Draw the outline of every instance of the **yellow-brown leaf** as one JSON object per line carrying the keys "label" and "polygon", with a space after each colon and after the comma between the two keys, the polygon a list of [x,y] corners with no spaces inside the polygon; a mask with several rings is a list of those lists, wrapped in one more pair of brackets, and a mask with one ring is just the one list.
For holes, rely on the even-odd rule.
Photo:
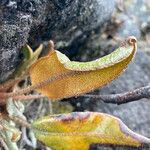
{"label": "yellow-brown leaf", "polygon": [[129,38],[124,44],[124,45],[112,53],[106,56],[91,62],[77,62],[71,61],[63,54],[58,51],[55,50],[51,52],[48,56],[44,57],[39,60],[33,65],[32,66],[30,70],[30,74],[33,87],[34,86],[56,76],[62,77],[52,82],[48,82],[39,88],[35,89],[38,91],[43,94],[47,96],[52,100],[59,100],[65,98],[71,97],[86,93],[97,88],[99,88],[105,85],[113,80],[119,76],[121,72],[125,69],[131,61],[136,51],[136,39],[133,37],[129,37]]}

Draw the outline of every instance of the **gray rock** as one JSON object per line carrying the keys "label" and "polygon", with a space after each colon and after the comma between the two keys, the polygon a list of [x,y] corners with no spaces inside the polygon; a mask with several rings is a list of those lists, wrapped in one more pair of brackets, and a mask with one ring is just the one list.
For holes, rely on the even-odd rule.
{"label": "gray rock", "polygon": [[136,18],[132,17],[129,16],[124,14],[120,14],[118,17],[118,20],[119,18],[120,22],[124,22],[122,24],[118,29],[118,31],[116,35],[118,37],[127,37],[131,35],[136,36],[134,37],[139,38],[141,37],[141,33],[139,25],[137,22]]}
{"label": "gray rock", "polygon": [[127,1],[123,1],[123,5],[124,11],[120,12],[116,11],[117,12],[115,17],[117,18],[117,21],[123,23],[120,26],[116,35],[118,37],[126,37],[130,35],[133,35],[140,39],[141,35],[141,30],[143,35],[143,33],[146,34],[147,32],[147,30],[150,26],[150,5],[149,1],[143,0],[125,0]]}
{"label": "gray rock", "polygon": [[[62,41],[61,42],[68,46],[73,44],[77,45],[76,44],[84,40],[89,34],[92,30],[102,26],[105,21],[110,19],[110,17],[114,8],[114,1],[104,0],[51,0],[53,1],[45,0],[1,0],[0,3],[0,82],[6,80],[15,69],[20,60],[19,56],[21,47],[27,43],[29,43],[32,47],[36,47],[42,42],[47,40],[52,39],[56,42]],[[73,41],[80,37],[77,43]]]}
{"label": "gray rock", "polygon": [[144,22],[144,24],[148,24],[150,21],[150,5],[149,1],[145,0],[127,0],[125,3],[125,4],[127,15],[131,16],[135,16],[140,25],[141,26]]}

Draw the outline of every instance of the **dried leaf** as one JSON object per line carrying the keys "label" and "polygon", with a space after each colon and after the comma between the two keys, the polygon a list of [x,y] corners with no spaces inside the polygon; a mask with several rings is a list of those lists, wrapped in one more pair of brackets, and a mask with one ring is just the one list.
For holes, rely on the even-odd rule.
{"label": "dried leaf", "polygon": [[122,121],[117,118],[114,117],[106,114],[101,113],[87,112],[74,112],[74,113],[58,115],[48,116],[40,119],[34,122],[32,126],[36,136],[38,140],[54,150],[79,150],[83,149],[84,150],[88,150],[92,144],[109,145],[119,146],[140,147],[149,147],[150,145],[150,139],[148,139],[133,132],[129,129],[127,127]]}
{"label": "dried leaf", "polygon": [[[94,89],[99,88],[107,84],[119,76],[122,71],[125,70],[128,65],[131,61],[136,51],[136,39],[133,37],[129,37],[129,39],[125,42],[123,46],[119,48],[112,53],[106,56],[91,62],[78,62],[70,61],[68,57],[58,51],[54,50],[50,52],[48,56],[44,57],[39,60],[34,64],[31,66],[30,73],[32,84],[34,86],[40,84],[41,86],[35,90],[47,96],[52,100],[59,100],[61,99],[79,95],[85,93],[89,92]],[[54,78],[53,82],[49,83],[50,79],[51,79]]]}

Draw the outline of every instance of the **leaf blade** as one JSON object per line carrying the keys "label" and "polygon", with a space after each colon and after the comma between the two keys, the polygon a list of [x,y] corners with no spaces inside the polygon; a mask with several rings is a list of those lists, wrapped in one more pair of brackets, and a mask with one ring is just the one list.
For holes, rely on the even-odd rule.
{"label": "leaf blade", "polygon": [[[30,74],[32,82],[32,85],[35,85],[41,83],[47,79],[56,75],[62,75],[63,73],[74,74],[65,76],[58,80],[56,80],[49,84],[47,82],[47,85],[37,89],[37,91],[49,97],[50,99],[55,100],[59,100],[61,99],[79,95],[89,92],[93,90],[101,87],[107,84],[119,76],[123,70],[127,68],[128,64],[130,63],[134,56],[136,51],[136,42],[135,38],[131,37],[130,37],[123,47],[120,48],[111,54],[95,61],[83,63],[81,62],[71,62],[66,56],[61,53],[57,51],[55,51],[51,52],[48,56],[42,58],[33,65],[32,66],[30,70]],[[132,43],[128,43],[129,41],[131,42],[132,40]]]}
{"label": "leaf blade", "polygon": [[36,121],[32,124],[33,129],[38,140],[39,140],[48,146],[54,149],[59,149],[72,150],[70,149],[78,150],[82,149],[87,150],[89,149],[90,145],[95,144],[107,145],[122,146],[139,147],[146,146],[150,146],[150,140],[142,136],[138,135],[134,133],[129,129],[118,119],[112,116],[106,114],[93,112],[74,112],[74,113],[58,115],[44,117]]}

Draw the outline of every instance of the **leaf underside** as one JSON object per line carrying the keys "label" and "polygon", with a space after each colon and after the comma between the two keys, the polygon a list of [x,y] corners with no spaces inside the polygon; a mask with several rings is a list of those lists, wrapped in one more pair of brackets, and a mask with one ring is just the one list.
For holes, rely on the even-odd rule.
{"label": "leaf underside", "polygon": [[[65,73],[69,75],[63,76],[62,77],[50,83],[48,83],[44,86],[42,86],[36,90],[41,93],[47,96],[52,100],[61,100],[61,99],[80,95],[101,87],[107,84],[119,76],[122,71],[126,69],[126,68],[133,58],[136,51],[136,42],[133,37],[131,37],[125,42],[124,46],[121,47],[116,50],[110,54],[94,61],[88,62],[77,62],[71,61],[63,54],[58,51],[54,50],[49,53],[48,56],[46,56],[40,59],[34,64],[31,66],[30,71],[30,75],[32,83],[33,86],[43,82],[44,81],[50,78],[60,75],[60,76]],[[133,42],[128,43],[130,42],[128,41],[133,41]]]}
{"label": "leaf underside", "polygon": [[146,138],[135,133],[129,129],[127,127],[122,121],[117,118],[114,117],[106,114],[101,113],[89,112],[75,112],[73,113],[65,114],[49,116],[40,119],[34,122],[32,125],[33,130],[37,139],[46,145],[54,150],[79,150],[84,149],[82,150],[87,150],[89,149],[91,145],[96,144],[110,146],[108,145],[118,146],[141,147],[149,147],[150,145],[150,140]]}

